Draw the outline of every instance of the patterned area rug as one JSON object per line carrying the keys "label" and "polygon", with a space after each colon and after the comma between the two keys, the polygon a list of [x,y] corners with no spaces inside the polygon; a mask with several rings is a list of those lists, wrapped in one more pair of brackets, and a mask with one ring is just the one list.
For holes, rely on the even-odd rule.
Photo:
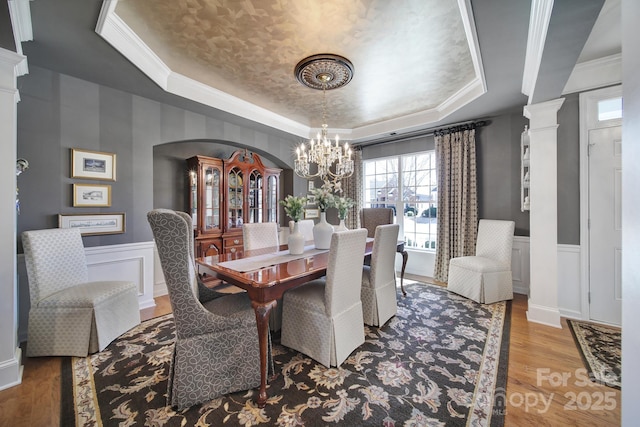
{"label": "patterned area rug", "polygon": [[621,329],[582,321],[567,319],[571,331],[576,342],[584,363],[589,373],[590,379],[594,382],[619,389],[621,388]]}
{"label": "patterned area rug", "polygon": [[268,384],[268,403],[262,410],[255,405],[257,390],[235,393],[178,412],[166,406],[167,376],[174,338],[173,320],[170,314],[147,321],[120,337],[102,352],[86,358],[66,358],[63,364],[61,426],[101,425],[198,426],[321,426],[331,425],[362,426],[503,426],[510,320],[510,302],[482,305],[448,292],[445,288],[409,281],[406,287],[408,296],[399,298],[397,315],[381,328],[365,328],[366,340],[339,368],[328,369],[302,354],[282,346],[275,339],[273,351],[276,376]]}

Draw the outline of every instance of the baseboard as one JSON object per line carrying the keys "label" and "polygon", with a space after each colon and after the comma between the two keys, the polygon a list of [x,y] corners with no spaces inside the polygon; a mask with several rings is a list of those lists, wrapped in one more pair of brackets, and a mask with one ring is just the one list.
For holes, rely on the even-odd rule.
{"label": "baseboard", "polygon": [[562,328],[560,321],[560,311],[556,308],[552,308],[544,306],[533,304],[529,301],[527,313],[526,311],[528,321],[542,324],[558,328]]}
{"label": "baseboard", "polygon": [[23,373],[23,367],[21,363],[21,348],[17,346],[13,358],[0,363],[0,390],[2,390],[21,384]]}

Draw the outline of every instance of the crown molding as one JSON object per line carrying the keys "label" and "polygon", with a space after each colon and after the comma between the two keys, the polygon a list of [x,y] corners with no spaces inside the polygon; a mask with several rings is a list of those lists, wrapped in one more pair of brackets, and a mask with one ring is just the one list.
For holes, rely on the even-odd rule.
{"label": "crown molding", "polygon": [[578,92],[583,92],[599,88],[618,84],[622,82],[622,54],[616,54],[576,64],[562,92],[562,95]]}
{"label": "crown molding", "polygon": [[522,93],[528,96],[530,103],[534,92],[543,53],[550,20],[553,7],[553,0],[532,0],[527,44],[523,74]]}

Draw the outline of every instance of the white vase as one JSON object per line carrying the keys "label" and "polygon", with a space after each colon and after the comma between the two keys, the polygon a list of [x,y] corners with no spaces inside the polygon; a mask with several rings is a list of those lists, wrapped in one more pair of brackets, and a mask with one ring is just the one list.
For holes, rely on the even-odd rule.
{"label": "white vase", "polygon": [[299,230],[299,226],[297,221],[296,221],[293,228],[288,237],[288,246],[290,254],[295,255],[302,254],[304,251],[304,247],[305,239],[303,234]]}
{"label": "white vase", "polygon": [[345,219],[340,219],[339,225],[335,227],[334,231],[336,232],[347,231],[348,229],[345,224]]}
{"label": "white vase", "polygon": [[331,242],[331,237],[333,233],[334,229],[326,220],[326,212],[320,212],[320,221],[314,225],[313,230],[314,241],[316,249],[329,249]]}

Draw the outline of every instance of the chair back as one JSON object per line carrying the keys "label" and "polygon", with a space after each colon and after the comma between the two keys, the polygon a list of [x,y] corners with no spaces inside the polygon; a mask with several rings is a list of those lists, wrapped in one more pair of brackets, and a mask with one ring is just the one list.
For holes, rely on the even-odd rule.
{"label": "chair back", "polygon": [[367,229],[367,237],[373,238],[375,235],[375,230],[378,225],[393,224],[394,222],[394,211],[390,208],[363,208],[360,212],[360,226]]}
{"label": "chair back", "polygon": [[[298,221],[298,227],[299,231],[304,235],[305,241],[314,241],[313,230],[314,225],[315,227],[315,223],[311,218],[306,220],[302,220]],[[293,231],[294,221],[290,220],[289,223],[289,227],[290,231]]]}
{"label": "chair back", "polygon": [[88,271],[80,229],[52,229],[25,231],[22,234],[22,238],[29,285],[31,305],[35,306],[39,301],[57,292],[88,281]]}
{"label": "chair back", "polygon": [[484,257],[500,261],[506,266],[511,267],[511,257],[514,231],[515,225],[514,221],[493,220],[481,219],[479,223],[476,247],[476,256]]}
{"label": "chair back", "polygon": [[371,285],[374,289],[395,281],[395,257],[397,246],[397,239],[399,231],[399,224],[389,224],[387,225],[381,225],[376,228],[372,253],[371,260],[371,271],[370,273]]}
{"label": "chair back", "polygon": [[259,249],[267,247],[279,247],[278,230],[278,224],[274,222],[266,222],[264,223],[247,223],[242,225],[243,237],[243,242],[244,250],[248,250]]}
{"label": "chair back", "polygon": [[367,233],[365,229],[361,228],[332,234],[329,252],[329,258],[327,268],[325,294],[325,305],[328,315],[333,315],[342,312],[360,300],[362,273],[362,269]]}
{"label": "chair back", "polygon": [[147,217],[153,233],[168,291],[178,334],[183,334],[187,331],[197,327],[204,316],[205,310],[197,299],[197,282],[194,262],[191,254],[193,250],[192,240],[190,236],[193,231],[192,227],[183,216],[174,211],[166,209],[156,209],[148,212]]}

